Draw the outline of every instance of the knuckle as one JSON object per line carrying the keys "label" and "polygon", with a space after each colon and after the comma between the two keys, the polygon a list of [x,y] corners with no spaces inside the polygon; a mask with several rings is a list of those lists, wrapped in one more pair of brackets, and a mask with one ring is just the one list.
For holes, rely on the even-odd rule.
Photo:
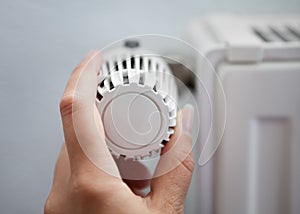
{"label": "knuckle", "polygon": [[95,183],[90,181],[94,178],[89,175],[78,175],[75,177],[71,178],[71,183],[70,181],[71,187],[71,194],[80,201],[84,201],[88,200],[92,202],[93,200],[102,199],[108,199],[112,192],[119,192],[119,194],[123,187],[119,186],[119,182],[111,180],[112,181],[107,181],[104,183]]}
{"label": "knuckle", "polygon": [[76,178],[77,179],[72,179],[71,186],[72,192],[78,194],[87,193],[85,192],[90,192],[90,188],[91,189],[87,183],[82,179]]}
{"label": "knuckle", "polygon": [[71,193],[78,198],[90,198],[99,194],[97,193],[99,192],[95,186],[96,185],[91,184],[91,182],[88,182],[90,179],[82,177],[78,178],[72,179],[71,184]]}
{"label": "knuckle", "polygon": [[59,105],[61,114],[62,116],[67,115],[72,113],[73,104],[74,100],[74,96],[70,95],[64,95],[61,100]]}
{"label": "knuckle", "polygon": [[82,105],[82,102],[79,96],[76,96],[75,93],[71,93],[73,94],[65,95],[63,96],[61,100],[59,105],[61,114],[63,116],[71,115],[74,111],[74,110]]}
{"label": "knuckle", "polygon": [[191,173],[193,173],[194,168],[195,164],[194,159],[192,154],[190,153],[187,157],[182,163],[183,166]]}

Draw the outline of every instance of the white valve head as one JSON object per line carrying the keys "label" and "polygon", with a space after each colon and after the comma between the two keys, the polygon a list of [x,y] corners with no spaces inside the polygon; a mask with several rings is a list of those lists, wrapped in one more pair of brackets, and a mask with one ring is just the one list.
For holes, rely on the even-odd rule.
{"label": "white valve head", "polygon": [[108,52],[103,54],[104,62],[99,74],[96,104],[101,116],[105,131],[107,145],[112,154],[117,158],[121,156],[132,159],[139,160],[160,152],[164,142],[168,141],[171,134],[173,134],[176,123],[177,105],[177,86],[173,75],[164,59],[138,47],[137,41],[127,41],[124,47],[116,48]]}

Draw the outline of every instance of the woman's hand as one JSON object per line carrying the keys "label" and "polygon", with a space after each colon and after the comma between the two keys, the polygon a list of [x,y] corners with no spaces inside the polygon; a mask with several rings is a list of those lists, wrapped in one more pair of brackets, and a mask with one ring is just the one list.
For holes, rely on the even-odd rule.
{"label": "woman's hand", "polygon": [[[54,179],[52,188],[45,205],[45,214],[68,213],[74,214],[80,213],[183,213],[184,203],[186,195],[192,175],[194,166],[193,158],[191,150],[192,144],[191,134],[193,123],[193,108],[189,106],[179,112],[177,124],[175,132],[170,141],[163,149],[162,154],[169,153],[171,158],[167,160],[162,158],[158,164],[157,171],[162,170],[168,163],[177,164],[174,168],[161,176],[153,178],[151,182],[151,191],[146,197],[137,196],[121,178],[118,169],[106,145],[104,133],[101,118],[96,108],[95,102],[97,83],[97,75],[102,63],[99,52],[92,52],[75,69],[70,78],[60,104],[60,108],[65,140],[57,161],[54,174]],[[135,188],[131,181],[130,187]]]}

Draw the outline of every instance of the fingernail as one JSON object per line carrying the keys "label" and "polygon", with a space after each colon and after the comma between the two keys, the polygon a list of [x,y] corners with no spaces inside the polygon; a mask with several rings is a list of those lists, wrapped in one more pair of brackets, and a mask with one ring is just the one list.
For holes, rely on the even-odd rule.
{"label": "fingernail", "polygon": [[182,112],[182,125],[183,131],[190,135],[192,135],[193,128],[194,122],[194,108],[191,104],[187,104],[183,107]]}

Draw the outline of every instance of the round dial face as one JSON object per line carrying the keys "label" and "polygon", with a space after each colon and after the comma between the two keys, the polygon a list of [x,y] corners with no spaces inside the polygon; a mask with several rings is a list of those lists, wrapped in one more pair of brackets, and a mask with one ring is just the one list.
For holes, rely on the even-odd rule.
{"label": "round dial face", "polygon": [[122,155],[131,158],[150,156],[152,151],[156,151],[160,149],[162,145],[161,142],[164,140],[168,140],[169,136],[172,132],[169,126],[169,109],[163,98],[159,93],[148,87],[133,83],[129,85],[119,86],[112,91],[103,95],[102,101],[97,101],[97,105],[101,115],[104,126],[108,146],[114,155]]}

